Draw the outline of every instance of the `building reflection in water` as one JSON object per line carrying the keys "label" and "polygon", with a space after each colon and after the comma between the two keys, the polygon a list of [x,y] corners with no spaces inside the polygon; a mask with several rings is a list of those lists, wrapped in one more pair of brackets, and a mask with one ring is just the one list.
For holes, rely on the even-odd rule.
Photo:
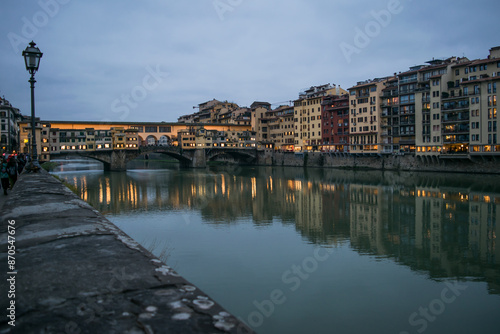
{"label": "building reflection in water", "polygon": [[234,168],[197,171],[168,170],[156,171],[138,170],[125,173],[102,173],[80,174],[67,180],[79,189],[81,197],[103,213],[114,215],[129,211],[182,210],[199,211],[204,222],[211,224],[229,224],[247,218],[257,225],[264,227],[274,223],[294,224],[297,231],[312,243],[328,245],[347,243],[359,253],[391,259],[416,271],[424,272],[434,279],[463,277],[481,279],[488,283],[490,293],[500,294],[500,248],[496,243],[499,232],[500,177],[487,175],[483,181],[464,175],[399,174],[376,172],[356,172],[333,170],[314,170],[260,167],[256,168]]}

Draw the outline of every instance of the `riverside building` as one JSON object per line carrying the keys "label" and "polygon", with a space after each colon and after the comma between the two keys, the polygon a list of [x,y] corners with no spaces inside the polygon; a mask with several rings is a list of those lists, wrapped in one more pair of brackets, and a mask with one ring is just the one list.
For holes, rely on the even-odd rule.
{"label": "riverside building", "polygon": [[377,78],[375,79],[359,82],[356,86],[349,88],[350,102],[350,153],[357,154],[378,154],[382,153],[381,137],[381,116],[380,107],[382,100],[382,92],[389,78]]}
{"label": "riverside building", "polygon": [[325,84],[327,85],[313,86],[306,90],[299,93],[299,99],[294,101],[295,143],[294,149],[297,151],[313,151],[322,149],[323,140],[321,124],[322,112],[322,107],[323,98],[329,95],[338,95],[345,94],[348,92],[333,84]]}
{"label": "riverside building", "polygon": [[19,149],[19,128],[18,123],[22,118],[19,109],[13,107],[9,101],[4,98],[0,98],[0,149],[1,153],[8,153],[17,152]]}
{"label": "riverside building", "polygon": [[292,106],[281,106],[273,110],[275,116],[277,120],[277,124],[275,124],[273,131],[272,136],[274,136],[275,145],[275,149],[283,151],[294,151],[294,107]]}
{"label": "riverside building", "polygon": [[343,95],[331,95],[324,97],[322,104],[322,137],[323,151],[347,153],[349,152],[349,97],[348,93]]}

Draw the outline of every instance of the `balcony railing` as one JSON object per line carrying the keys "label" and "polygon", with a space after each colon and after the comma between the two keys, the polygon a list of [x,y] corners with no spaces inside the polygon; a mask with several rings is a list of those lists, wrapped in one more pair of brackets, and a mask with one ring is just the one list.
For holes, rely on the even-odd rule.
{"label": "balcony railing", "polygon": [[393,90],[388,92],[387,91],[382,94],[382,98],[388,98],[395,97],[399,95],[397,90]]}
{"label": "balcony railing", "polygon": [[468,109],[469,107],[469,101],[467,100],[463,100],[465,101],[449,102],[444,102],[441,107],[441,110],[444,111],[451,111],[455,110]]}
{"label": "balcony railing", "polygon": [[468,122],[470,118],[469,117],[468,115],[459,115],[457,116],[447,117],[443,117],[442,119],[442,123],[451,123],[464,122]]}
{"label": "balcony railing", "polygon": [[450,135],[448,139],[445,135],[443,138],[443,143],[454,144],[468,144],[469,142],[469,135],[460,135],[454,136],[456,135]]}
{"label": "balcony railing", "polygon": [[414,91],[418,92],[421,92],[430,91],[430,86],[426,86],[424,87],[419,87]]}
{"label": "balcony railing", "polygon": [[461,127],[456,127],[452,129],[448,129],[444,128],[442,131],[442,134],[468,134],[470,130],[469,127],[470,126],[459,126]]}
{"label": "balcony railing", "polygon": [[407,78],[401,79],[400,78],[399,83],[402,84],[413,82],[417,82],[417,78],[416,76],[414,77]]}
{"label": "balcony railing", "polygon": [[398,102],[390,101],[383,101],[381,105],[384,107],[391,106],[395,106],[399,105],[399,100]]}

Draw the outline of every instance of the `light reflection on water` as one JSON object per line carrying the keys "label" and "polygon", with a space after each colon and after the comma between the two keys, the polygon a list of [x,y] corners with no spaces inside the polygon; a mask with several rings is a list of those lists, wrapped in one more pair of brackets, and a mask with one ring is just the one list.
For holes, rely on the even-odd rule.
{"label": "light reflection on water", "polygon": [[[176,167],[155,166],[153,171],[142,163],[125,173],[90,172],[82,173],[63,172],[57,174],[79,188],[82,197],[135,239],[164,259],[184,276],[261,333],[361,333],[365,332],[384,333],[441,333],[498,333],[500,302],[500,247],[497,243],[500,196],[500,176],[443,175],[368,171],[358,172],[322,169],[251,167],[231,167],[202,170],[180,170]],[[455,282],[459,288],[452,291],[447,284]]]}

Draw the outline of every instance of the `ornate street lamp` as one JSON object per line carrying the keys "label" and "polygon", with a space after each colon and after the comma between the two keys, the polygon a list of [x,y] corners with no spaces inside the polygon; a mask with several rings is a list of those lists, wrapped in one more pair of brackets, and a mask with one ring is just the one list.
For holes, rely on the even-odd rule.
{"label": "ornate street lamp", "polygon": [[34,74],[38,71],[40,60],[43,54],[40,51],[36,44],[32,41],[22,54],[25,60],[26,69],[31,75],[29,80],[31,89],[31,123],[32,131],[31,140],[32,148],[31,153],[32,167],[32,171],[35,171],[39,168],[37,154],[36,134],[35,127],[35,112],[34,93],[35,81]]}

